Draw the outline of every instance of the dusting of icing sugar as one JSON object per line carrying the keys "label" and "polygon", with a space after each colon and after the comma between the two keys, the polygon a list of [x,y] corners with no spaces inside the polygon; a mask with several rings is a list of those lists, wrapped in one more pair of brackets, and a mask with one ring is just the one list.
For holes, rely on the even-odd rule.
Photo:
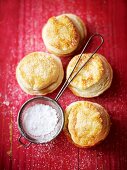
{"label": "dusting of icing sugar", "polygon": [[47,134],[50,134],[54,129],[56,125],[58,120],[56,110],[51,107],[52,106],[41,104],[37,104],[33,106],[32,106],[26,110],[26,112],[23,119],[23,126],[24,126],[27,133],[34,136],[43,136]]}
{"label": "dusting of icing sugar", "polygon": [[3,104],[6,104],[4,105],[9,106],[10,102],[8,101],[4,101]]}
{"label": "dusting of icing sugar", "polygon": [[0,105],[4,105],[9,106],[10,102],[9,103],[8,98],[6,94],[4,96],[1,92],[0,95],[0,96],[3,101],[1,103],[0,101]]}

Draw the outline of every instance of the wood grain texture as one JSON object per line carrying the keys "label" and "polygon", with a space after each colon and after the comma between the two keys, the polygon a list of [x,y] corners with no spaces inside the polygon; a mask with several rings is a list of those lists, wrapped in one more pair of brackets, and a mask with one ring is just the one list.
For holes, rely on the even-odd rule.
{"label": "wood grain texture", "polygon": [[[48,0],[0,0],[0,169],[27,170],[79,170],[127,170],[127,86],[127,35],[126,31],[127,23],[127,1],[123,0],[110,0],[112,1],[104,0],[98,0],[94,1],[86,0],[56,0],[52,1]],[[42,28],[49,17],[61,14],[62,13],[73,13],[81,17],[86,23],[88,30],[88,36],[96,32],[100,33],[104,36],[105,42],[99,52],[104,55],[113,67],[114,77],[111,88],[99,97],[90,99],[89,100],[100,104],[106,108],[111,116],[112,124],[110,133],[107,139],[99,145],[90,149],[79,149],[68,142],[63,133],[62,133],[53,141],[47,144],[41,145],[32,145],[26,149],[21,146],[18,142],[19,132],[17,126],[17,118],[18,110],[25,101],[31,97],[23,92],[18,85],[15,76],[15,71],[17,64],[24,55],[34,51],[46,51],[45,47],[42,40],[41,35]],[[88,100],[88,99],[80,98],[75,96],[67,89],[61,98],[60,103],[64,109],[72,102],[79,100]],[[65,68],[71,57],[61,59]],[[57,91],[47,96],[54,98],[59,89],[55,90]],[[86,51],[92,51],[96,44],[93,44],[93,46]]]}

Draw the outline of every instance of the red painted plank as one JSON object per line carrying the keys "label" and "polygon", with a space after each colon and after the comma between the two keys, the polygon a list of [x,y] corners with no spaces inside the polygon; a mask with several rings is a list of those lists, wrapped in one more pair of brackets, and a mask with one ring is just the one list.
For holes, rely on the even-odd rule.
{"label": "red painted plank", "polygon": [[[126,43],[127,37],[126,31],[127,23],[127,3],[124,1],[106,1],[70,0],[53,1],[47,0],[19,0],[21,1],[13,0],[12,1],[6,0],[1,0],[0,3],[0,81],[1,79],[0,88],[0,101],[3,105],[0,105],[0,127],[1,131],[0,136],[0,169],[41,170],[55,169],[68,170],[75,170],[79,169],[84,170],[91,170],[95,169],[102,170],[123,170],[127,169],[127,155],[126,151],[127,137],[127,126],[126,122],[127,118],[127,69],[126,65],[127,59]],[[68,142],[63,133],[60,134],[58,138],[48,144],[40,145],[32,145],[26,149],[20,146],[18,142],[19,132],[17,126],[17,114],[21,105],[26,100],[31,97],[23,92],[18,85],[15,78],[15,71],[17,63],[27,54],[34,51],[46,51],[46,50],[41,37],[41,31],[44,24],[50,16],[62,14],[60,13],[73,13],[79,15],[86,23],[88,30],[88,35],[89,35],[95,32],[101,33],[104,37],[105,43],[100,50],[100,53],[104,54],[113,67],[114,73],[114,79],[111,88],[101,96],[89,100],[102,104],[110,113],[112,121],[112,126],[110,134],[106,140],[101,144],[94,148],[88,149],[79,149]],[[88,100],[81,98],[75,96],[67,89],[61,98],[60,103],[64,109],[72,102],[78,100]],[[67,58],[61,58],[65,69],[71,57]],[[57,91],[47,96],[55,97],[59,89],[55,90]],[[89,51],[93,50],[89,47]]]}

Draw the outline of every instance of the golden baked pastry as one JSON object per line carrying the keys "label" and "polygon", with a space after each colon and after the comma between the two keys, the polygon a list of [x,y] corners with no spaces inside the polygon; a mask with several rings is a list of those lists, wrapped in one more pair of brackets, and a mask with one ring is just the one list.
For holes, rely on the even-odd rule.
{"label": "golden baked pastry", "polygon": [[86,39],[87,33],[86,27],[84,23],[81,19],[82,18],[80,18],[77,16],[73,14],[66,14],[66,16],[68,16],[76,27],[78,31],[78,32],[80,35],[80,39],[78,47],[76,50],[76,51],[80,49],[84,44],[84,40]]}
{"label": "golden baked pastry", "polygon": [[[101,94],[110,87],[112,80],[113,76],[113,72],[111,67],[110,65],[104,56],[101,55],[96,53],[89,61],[85,66],[78,74],[70,84],[69,87],[70,89],[75,95],[88,98],[93,97],[99,96]],[[68,78],[74,67],[79,57],[79,55],[73,57],[69,63],[67,67],[66,76],[66,78]],[[91,55],[93,53],[86,53],[88,54],[83,54],[78,65],[77,66],[73,74],[74,75],[88,59]]]}
{"label": "golden baked pastry", "polygon": [[83,41],[85,38],[87,33],[86,32],[86,28],[83,22],[80,18],[73,14],[65,14],[55,17],[51,17],[45,25],[42,32],[42,37],[46,46],[47,49],[52,53],[58,56],[64,56],[72,54],[75,50],[79,49],[83,43]]}
{"label": "golden baked pastry", "polygon": [[61,60],[57,57],[55,55],[42,52],[33,52],[24,57],[19,63],[16,70],[16,77],[19,84],[22,89],[27,93],[33,95],[44,95],[53,91],[61,84],[64,75],[63,68]]}
{"label": "golden baked pastry", "polygon": [[109,115],[105,109],[100,105],[99,104],[86,101],[78,101],[71,104],[66,108],[65,113],[65,119],[64,130],[65,134],[71,143],[75,144],[76,146],[84,148],[93,146],[97,144],[101,141],[105,139],[109,132],[111,123],[110,124],[110,119]]}

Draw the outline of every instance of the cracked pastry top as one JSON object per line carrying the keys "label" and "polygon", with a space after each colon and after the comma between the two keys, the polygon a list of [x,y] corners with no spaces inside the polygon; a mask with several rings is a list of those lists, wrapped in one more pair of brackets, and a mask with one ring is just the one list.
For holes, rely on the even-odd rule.
{"label": "cracked pastry top", "polygon": [[[104,56],[101,55],[96,53],[83,68],[74,79],[70,84],[69,87],[70,89],[75,95],[83,97],[89,97],[87,98],[99,96],[101,94],[105,91],[110,87],[112,81],[113,75],[112,69],[110,65]],[[79,55],[73,57],[69,63],[67,67],[66,76],[66,78],[68,78],[74,67],[79,57]],[[90,57],[92,53],[85,53],[87,54],[83,54],[73,74],[74,75],[89,58]]]}
{"label": "cracked pastry top", "polygon": [[79,49],[79,46],[81,46],[83,41],[85,38],[87,33],[86,32],[86,28],[82,20],[77,16],[73,14],[63,14],[56,17],[55,16],[50,18],[49,19],[43,28],[42,33],[42,37],[44,41],[44,43],[49,52],[50,52],[59,56],[64,56],[72,54],[75,50]]}
{"label": "cracked pastry top", "polygon": [[99,104],[85,101],[78,101],[71,104],[66,108],[65,113],[65,121],[64,130],[65,134],[71,143],[72,143],[79,147],[89,147],[93,146],[97,144],[101,141],[105,139],[109,132],[110,128],[110,118],[106,110],[100,105]]}

